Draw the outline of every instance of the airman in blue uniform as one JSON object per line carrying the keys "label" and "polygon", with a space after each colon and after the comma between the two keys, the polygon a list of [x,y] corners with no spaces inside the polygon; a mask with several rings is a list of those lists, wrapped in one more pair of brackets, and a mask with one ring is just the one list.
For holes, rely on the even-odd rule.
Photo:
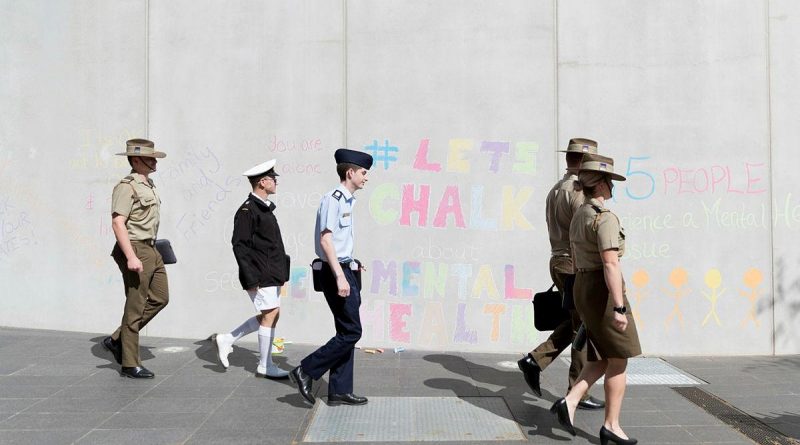
{"label": "airman in blue uniform", "polygon": [[312,381],[319,379],[329,371],[328,405],[361,405],[367,403],[367,398],[353,394],[353,370],[355,345],[361,337],[362,329],[359,313],[361,298],[357,280],[358,266],[353,256],[355,222],[353,212],[355,201],[354,193],[364,187],[367,181],[367,173],[373,162],[372,156],[362,152],[340,148],[334,155],[341,184],[323,196],[317,213],[315,233],[315,247],[317,255],[323,260],[322,287],[324,295],[334,318],[336,335],[325,344],[302,360],[300,365],[291,371],[290,377],[297,386],[302,397],[312,405],[316,401],[312,392]]}

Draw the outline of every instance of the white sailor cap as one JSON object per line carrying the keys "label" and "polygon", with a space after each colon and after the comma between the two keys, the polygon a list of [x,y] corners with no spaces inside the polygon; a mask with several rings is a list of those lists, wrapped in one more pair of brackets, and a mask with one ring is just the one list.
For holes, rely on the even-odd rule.
{"label": "white sailor cap", "polygon": [[242,173],[245,176],[250,177],[262,175],[267,174],[265,175],[275,177],[280,175],[273,169],[276,165],[276,159],[272,159],[255,166]]}

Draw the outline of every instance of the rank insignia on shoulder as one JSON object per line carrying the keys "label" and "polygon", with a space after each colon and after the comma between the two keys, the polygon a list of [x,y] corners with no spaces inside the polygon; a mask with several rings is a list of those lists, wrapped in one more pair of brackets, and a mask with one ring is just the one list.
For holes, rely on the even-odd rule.
{"label": "rank insignia on shoulder", "polygon": [[119,182],[124,183],[129,183],[133,181],[134,180],[133,176],[129,176],[131,175],[125,177]]}
{"label": "rank insignia on shoulder", "polygon": [[332,197],[336,199],[337,201],[341,199],[343,195],[343,193],[339,190],[335,190],[332,195]]}

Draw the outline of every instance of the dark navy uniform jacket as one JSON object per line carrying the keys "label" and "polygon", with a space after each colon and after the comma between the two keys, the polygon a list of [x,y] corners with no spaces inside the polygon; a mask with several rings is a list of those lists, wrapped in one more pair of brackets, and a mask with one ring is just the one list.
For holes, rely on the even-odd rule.
{"label": "dark navy uniform jacket", "polygon": [[240,207],[235,214],[232,241],[234,255],[239,267],[239,280],[244,290],[259,287],[282,286],[289,278],[289,258],[285,252],[280,230],[274,211],[276,207],[272,202],[267,203],[252,193]]}

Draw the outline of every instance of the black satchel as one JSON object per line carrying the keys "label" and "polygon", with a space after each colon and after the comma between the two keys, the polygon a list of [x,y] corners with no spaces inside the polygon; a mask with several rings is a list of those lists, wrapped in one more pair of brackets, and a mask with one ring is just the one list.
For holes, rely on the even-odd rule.
{"label": "black satchel", "polygon": [[539,331],[552,331],[570,316],[569,312],[562,307],[562,298],[560,293],[555,288],[555,283],[547,291],[536,293],[533,298],[534,316],[534,326]]}
{"label": "black satchel", "polygon": [[171,245],[170,241],[166,239],[156,239],[155,244],[156,249],[162,257],[164,264],[176,264],[177,260]]}

